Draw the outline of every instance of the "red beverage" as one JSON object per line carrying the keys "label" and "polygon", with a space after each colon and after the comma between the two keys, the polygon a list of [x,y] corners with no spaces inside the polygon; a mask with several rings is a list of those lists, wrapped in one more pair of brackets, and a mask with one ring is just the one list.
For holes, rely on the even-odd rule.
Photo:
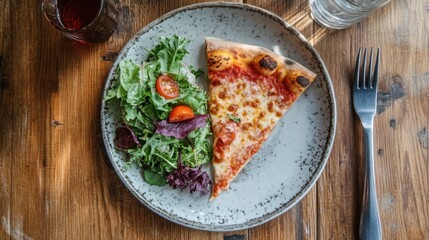
{"label": "red beverage", "polygon": [[64,27],[73,30],[77,30],[82,28],[91,23],[96,17],[101,7],[101,0],[64,0],[58,2],[59,8],[60,18]]}
{"label": "red beverage", "polygon": [[114,0],[42,0],[42,7],[45,15],[49,22],[65,36],[73,40],[83,43],[95,43],[105,41],[113,34],[117,27],[117,20],[118,12]]}

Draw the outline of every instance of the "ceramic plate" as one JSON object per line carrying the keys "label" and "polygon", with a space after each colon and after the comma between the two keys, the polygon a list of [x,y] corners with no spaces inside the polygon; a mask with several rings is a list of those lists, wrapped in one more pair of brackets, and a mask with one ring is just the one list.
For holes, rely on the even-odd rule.
{"label": "ceramic plate", "polygon": [[318,77],[305,93],[284,116],[276,126],[269,138],[259,151],[231,184],[229,190],[222,193],[215,201],[209,202],[209,195],[190,194],[186,191],[174,190],[167,186],[161,187],[148,185],[142,178],[141,170],[135,166],[128,170],[124,169],[125,154],[114,149],[115,128],[121,123],[119,107],[112,102],[102,102],[101,113],[101,123],[104,143],[110,160],[120,179],[139,201],[156,213],[167,219],[191,228],[214,231],[228,231],[249,228],[265,222],[285,212],[302,199],[320,175],[326,163],[332,146],[335,129],[335,102],[331,81],[323,63],[317,52],[300,33],[277,16],[265,10],[247,5],[232,3],[206,3],[194,5],[179,9],[165,15],[146,26],[133,37],[124,47],[113,66],[105,85],[103,97],[111,84],[114,71],[122,59],[130,59],[137,63],[142,63],[147,58],[147,52],[143,49],[150,49],[157,44],[159,36],[170,36],[174,34],[188,38],[192,41],[187,48],[190,53],[185,59],[186,63],[206,70],[204,37],[209,36],[266,47],[298,61],[316,73]]}

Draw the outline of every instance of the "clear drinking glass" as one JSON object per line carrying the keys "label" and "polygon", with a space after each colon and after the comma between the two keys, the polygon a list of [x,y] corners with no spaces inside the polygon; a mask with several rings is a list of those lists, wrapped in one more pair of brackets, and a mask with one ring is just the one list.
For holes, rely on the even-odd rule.
{"label": "clear drinking glass", "polygon": [[312,18],[317,22],[322,25],[329,28],[338,29],[343,29],[351,26],[358,23],[369,15],[374,11],[380,8],[391,0],[309,0]]}
{"label": "clear drinking glass", "polygon": [[64,35],[70,39],[83,43],[95,43],[105,41],[113,34],[117,27],[117,20],[118,12],[113,0],[42,0],[42,9],[48,21]]}

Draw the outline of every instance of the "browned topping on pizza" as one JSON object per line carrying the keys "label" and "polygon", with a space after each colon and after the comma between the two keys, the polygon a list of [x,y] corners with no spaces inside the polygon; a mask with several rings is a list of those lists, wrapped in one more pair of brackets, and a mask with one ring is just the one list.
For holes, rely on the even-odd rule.
{"label": "browned topping on pizza", "polygon": [[217,107],[218,106],[213,104],[210,108],[210,114],[215,115],[218,113],[219,108]]}
{"label": "browned topping on pizza", "polygon": [[274,103],[273,102],[269,102],[268,105],[268,110],[269,112],[273,112]]}
{"label": "browned topping on pizza", "polygon": [[303,87],[307,87],[308,86],[310,82],[306,77],[302,76],[298,76],[297,78],[297,82]]}
{"label": "browned topping on pizza", "polygon": [[221,99],[225,99],[226,97],[226,96],[225,92],[220,92],[218,95],[219,98]]}
{"label": "browned topping on pizza", "polygon": [[228,106],[228,111],[233,112],[234,112],[240,107],[236,104],[232,104]]}
{"label": "browned topping on pizza", "polygon": [[252,123],[248,122],[244,124],[243,123],[242,127],[244,130],[248,130],[254,125]]}
{"label": "browned topping on pizza", "polygon": [[257,100],[258,100],[257,98],[255,101],[253,101],[250,102],[250,106],[254,107],[252,108],[257,108],[259,106],[258,101],[256,101]]}
{"label": "browned topping on pizza", "polygon": [[266,74],[266,75],[270,75],[274,73],[277,68],[277,63],[275,59],[269,55],[265,54],[266,55],[259,56],[257,59],[258,68],[257,69],[261,71],[259,72]]}
{"label": "browned topping on pizza", "polygon": [[223,70],[229,67],[230,67],[231,63],[232,63],[230,54],[224,51],[215,51],[209,56],[208,57],[208,66],[210,70],[219,71],[219,70]]}

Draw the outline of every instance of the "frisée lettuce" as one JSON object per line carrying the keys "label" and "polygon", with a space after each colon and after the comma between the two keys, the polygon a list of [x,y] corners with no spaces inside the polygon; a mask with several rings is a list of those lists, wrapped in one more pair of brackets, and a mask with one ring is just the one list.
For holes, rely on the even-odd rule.
{"label": "fris\u00e9e lettuce", "polygon": [[[195,168],[211,160],[211,146],[208,139],[211,134],[210,125],[207,115],[207,93],[188,79],[194,79],[202,72],[186,65],[182,61],[188,52],[185,47],[189,44],[189,40],[175,35],[169,38],[161,37],[158,44],[149,52],[147,60],[140,65],[129,60],[122,60],[116,70],[115,78],[105,97],[105,101],[118,101],[122,112],[123,125],[117,133],[116,142],[121,143],[120,149],[128,153],[127,165],[136,164],[143,169],[143,178],[149,183],[155,185],[163,185],[167,183],[167,176],[179,167],[179,152],[181,164],[185,167]],[[175,80],[180,90],[180,94],[174,99],[166,99],[158,93],[155,85],[158,77],[163,74],[167,74]],[[169,115],[173,108],[179,104],[188,106],[193,110],[196,118],[194,122],[172,125],[168,121]],[[118,133],[125,134],[131,134],[128,136],[118,135]],[[182,132],[181,127],[186,128]]]}

